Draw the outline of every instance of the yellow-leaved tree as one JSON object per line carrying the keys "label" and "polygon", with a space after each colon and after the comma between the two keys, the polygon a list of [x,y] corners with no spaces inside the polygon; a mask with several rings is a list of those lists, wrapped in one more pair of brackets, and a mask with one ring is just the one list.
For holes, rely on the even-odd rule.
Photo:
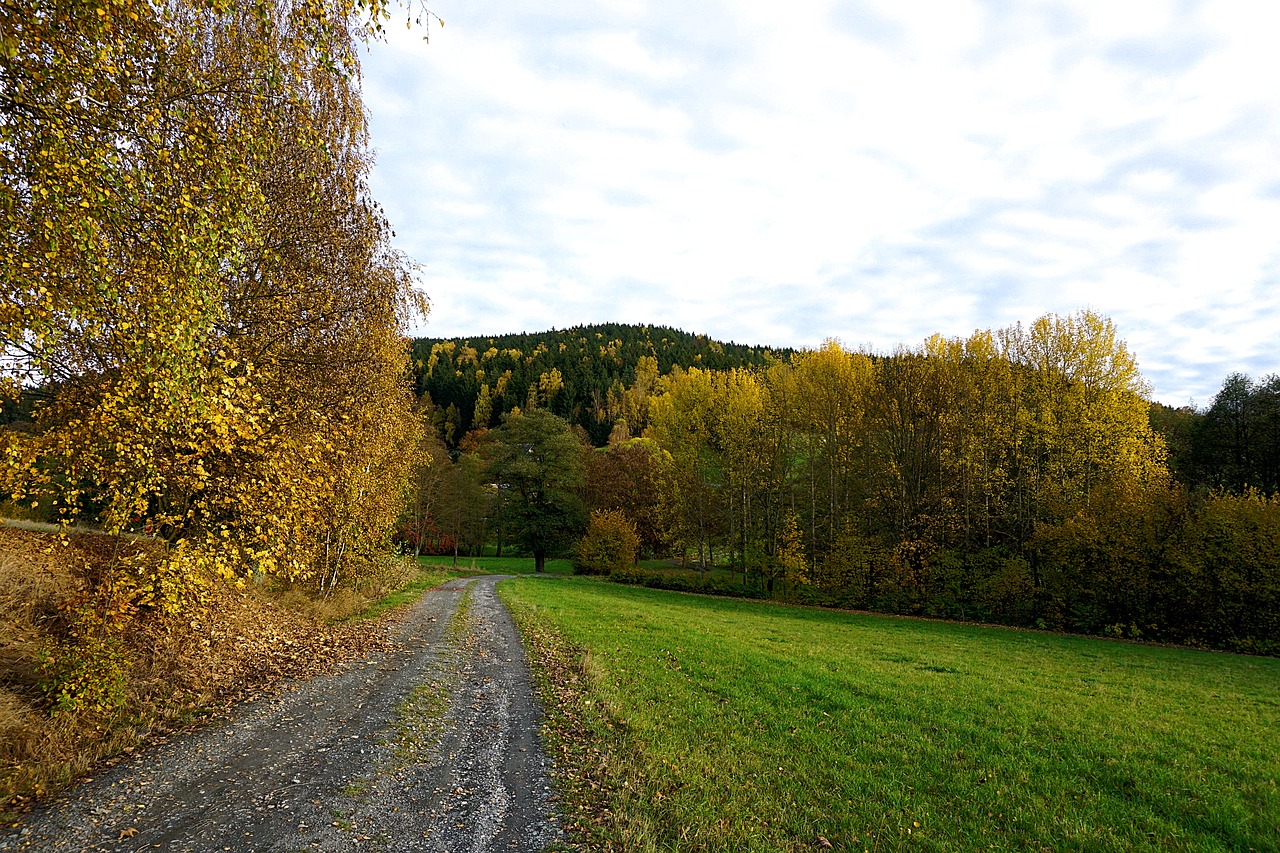
{"label": "yellow-leaved tree", "polygon": [[355,48],[361,36],[378,28],[387,11],[381,1],[249,2],[0,3],[0,213],[8,226],[0,237],[0,271],[7,287],[0,313],[4,392],[25,397],[34,411],[30,423],[0,430],[3,487],[8,496],[64,522],[87,521],[111,533],[148,532],[166,543],[164,557],[118,567],[137,586],[137,603],[179,608],[200,577],[278,573],[327,587],[370,570],[398,512],[418,423],[410,411],[402,328],[424,304],[411,287],[409,266],[389,249],[389,227],[366,188],[369,159]]}

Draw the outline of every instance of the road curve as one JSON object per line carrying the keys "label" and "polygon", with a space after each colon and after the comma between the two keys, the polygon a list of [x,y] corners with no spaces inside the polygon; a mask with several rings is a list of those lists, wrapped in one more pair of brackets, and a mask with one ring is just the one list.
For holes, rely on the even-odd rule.
{"label": "road curve", "polygon": [[538,718],[523,648],[511,618],[494,592],[499,576],[454,580],[426,594],[397,624],[395,648],[349,664],[338,673],[290,684],[274,695],[241,705],[226,721],[143,752],[36,811],[0,838],[0,850],[99,851],[155,850],[194,853],[221,851],[387,850],[468,853],[570,849],[559,824],[548,780],[549,764],[536,733]]}

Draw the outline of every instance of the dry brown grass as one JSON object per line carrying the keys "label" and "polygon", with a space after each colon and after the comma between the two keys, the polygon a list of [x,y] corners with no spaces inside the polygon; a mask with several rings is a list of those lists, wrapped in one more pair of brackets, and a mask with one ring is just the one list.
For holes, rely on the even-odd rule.
{"label": "dry brown grass", "polygon": [[58,538],[0,527],[0,615],[0,683],[25,695],[34,692],[37,659],[54,629],[59,609],[74,593],[78,586],[74,573],[77,563],[76,558],[68,554]]}
{"label": "dry brown grass", "polygon": [[[44,779],[70,773],[76,752],[73,721],[49,717],[42,692],[38,689],[40,655],[48,648],[61,629],[59,611],[80,588],[75,572],[82,567],[82,557],[72,553],[61,538],[0,526],[0,664],[0,796],[6,800],[19,791],[38,793],[45,789]],[[51,769],[65,767],[65,771]]]}
{"label": "dry brown grass", "polygon": [[300,589],[268,591],[258,588],[238,590],[224,584],[210,584],[203,601],[177,618],[146,610],[136,615],[125,634],[126,650],[131,663],[124,704],[108,716],[79,711],[50,714],[50,704],[39,687],[41,653],[66,638],[65,608],[79,600],[100,571],[100,564],[124,549],[159,547],[156,543],[115,540],[99,535],[61,535],[0,525],[0,730],[0,809],[18,810],[64,786],[106,760],[222,713],[231,703],[287,677],[303,677],[321,672],[387,639],[376,621],[335,621],[362,610],[369,598],[348,590],[318,599]]}

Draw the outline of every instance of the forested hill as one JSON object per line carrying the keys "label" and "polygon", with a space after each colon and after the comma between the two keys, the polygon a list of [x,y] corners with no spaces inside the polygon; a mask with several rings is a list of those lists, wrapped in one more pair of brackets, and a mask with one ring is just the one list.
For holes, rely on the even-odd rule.
{"label": "forested hill", "polygon": [[428,395],[437,409],[442,435],[453,445],[470,430],[497,425],[502,414],[516,407],[527,408],[531,397],[551,411],[586,429],[595,444],[604,444],[617,417],[625,411],[627,390],[670,372],[673,366],[719,370],[767,364],[771,359],[788,359],[793,350],[727,343],[668,327],[630,324],[602,324],[539,332],[465,338],[418,338],[412,344],[417,393]]}

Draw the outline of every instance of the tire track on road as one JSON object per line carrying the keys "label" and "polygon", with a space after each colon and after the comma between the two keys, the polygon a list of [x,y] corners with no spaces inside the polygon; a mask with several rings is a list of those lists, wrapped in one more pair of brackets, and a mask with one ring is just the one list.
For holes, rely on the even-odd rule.
{"label": "tire track on road", "polygon": [[499,576],[453,580],[424,595],[395,626],[396,648],[350,663],[337,673],[290,684],[273,695],[240,705],[227,720],[130,758],[26,817],[21,826],[0,837],[0,849],[113,851],[160,850],[188,853],[373,849],[485,853],[571,849],[562,832],[549,782],[550,765],[536,732],[540,719],[520,638],[495,589]]}

